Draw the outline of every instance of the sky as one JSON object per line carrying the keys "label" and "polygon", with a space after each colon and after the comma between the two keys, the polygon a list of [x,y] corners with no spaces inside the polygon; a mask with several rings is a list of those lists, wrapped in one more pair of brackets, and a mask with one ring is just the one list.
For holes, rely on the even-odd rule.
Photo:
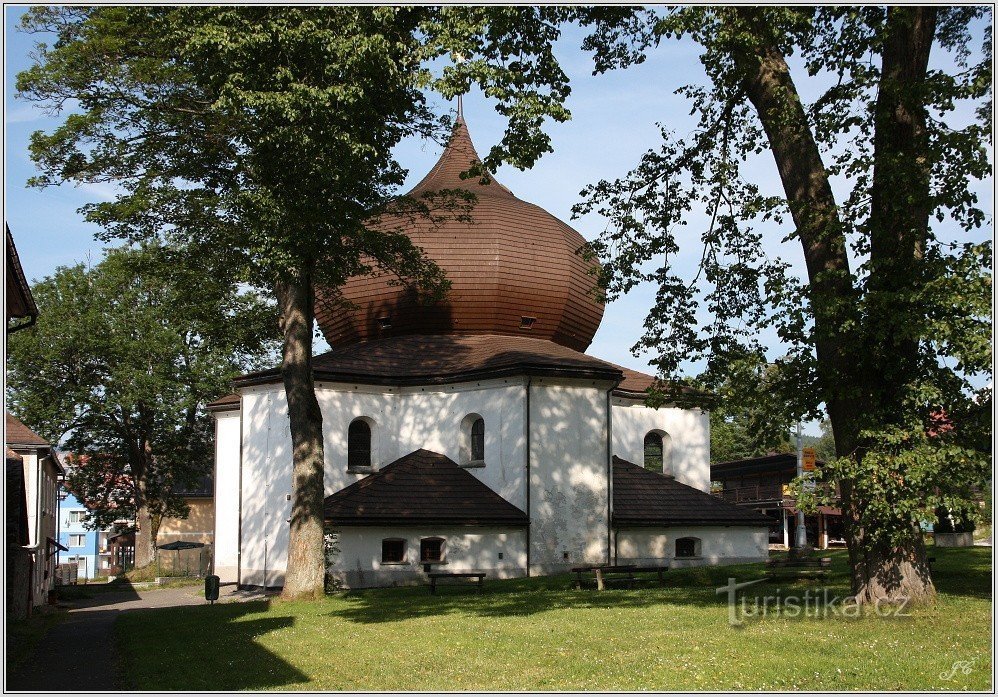
{"label": "sky", "polygon": [[[536,204],[577,229],[587,239],[594,239],[605,227],[606,221],[594,215],[572,221],[571,210],[586,185],[623,176],[637,163],[643,152],[660,144],[659,124],[685,136],[696,125],[687,100],[674,91],[685,84],[706,82],[697,47],[692,41],[666,41],[640,65],[594,77],[591,55],[578,50],[582,32],[570,30],[560,43],[558,57],[572,84],[572,94],[567,103],[573,115],[568,123],[547,123],[554,149],[527,172],[506,166],[496,171],[496,178],[522,199]],[[93,238],[97,227],[83,221],[77,210],[84,204],[114,197],[113,185],[65,185],[43,189],[26,188],[26,180],[35,172],[27,147],[32,131],[52,129],[59,121],[42,113],[37,107],[15,98],[15,74],[31,65],[31,50],[37,38],[15,30],[24,7],[4,7],[4,217],[11,229],[28,281],[52,274],[58,266],[100,261],[102,245]],[[630,349],[640,339],[643,321],[654,301],[654,288],[645,285],[610,303],[588,353],[640,371],[650,372],[647,355],[633,356]],[[484,155],[502,136],[505,121],[476,89],[464,97],[464,116],[478,151]],[[398,161],[410,171],[404,190],[419,181],[438,159],[442,147],[433,141],[406,140],[395,149]],[[798,272],[804,268],[799,244],[780,241],[792,229],[773,227],[765,236],[767,253],[790,262]],[[783,193],[771,155],[765,153],[751,162],[753,177],[765,193]],[[689,254],[700,254],[696,242],[700,233],[695,216],[689,231]],[[805,432],[819,434],[817,424],[807,424]],[[698,366],[690,364],[685,368],[694,375]]]}

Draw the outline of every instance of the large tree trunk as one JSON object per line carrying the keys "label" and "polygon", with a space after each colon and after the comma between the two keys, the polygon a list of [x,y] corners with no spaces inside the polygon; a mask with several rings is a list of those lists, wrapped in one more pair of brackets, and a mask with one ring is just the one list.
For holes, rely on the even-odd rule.
{"label": "large tree trunk", "polygon": [[315,394],[312,367],[312,336],[314,309],[314,295],[311,272],[307,270],[295,281],[280,281],[275,287],[280,313],[280,323],[284,339],[282,373],[288,406],[293,447],[292,506],[286,576],[282,596],[287,599],[318,598],[325,593],[325,563],[323,543],[323,479],[324,457],[321,414]]}
{"label": "large tree trunk", "polygon": [[147,440],[133,446],[131,468],[134,481],[136,519],[135,550],[134,563],[136,568],[145,567],[154,561],[155,550],[151,514],[148,504],[148,484],[147,480],[151,450]]}
{"label": "large tree trunk", "polygon": [[[774,43],[765,41],[769,31],[755,9],[741,8],[734,11],[742,30],[749,26],[757,40],[750,50],[737,46],[732,53],[743,76],[742,87],[759,115],[771,147],[804,252],[809,282],[809,298],[814,312],[815,344],[819,388],[829,414],[838,456],[861,457],[859,437],[869,400],[878,395],[884,377],[863,371],[862,333],[856,332],[859,296],[850,272],[846,241],[828,175],[785,59]],[[859,602],[922,600],[934,596],[921,537],[912,524],[910,535],[892,548],[870,542],[862,526],[863,493],[847,480],[840,483],[852,577],[852,591]]]}
{"label": "large tree trunk", "polygon": [[[145,567],[154,561],[154,546],[152,518],[144,494],[138,494],[136,498],[136,519],[137,529],[135,537],[135,568]],[[144,483],[140,483],[138,487],[140,491],[144,491]]]}
{"label": "large tree trunk", "polygon": [[[935,31],[937,7],[891,7],[883,33],[882,68],[875,113],[874,162],[870,217],[870,278],[866,295],[867,322],[864,328],[864,382],[873,387],[865,407],[880,425],[901,425],[908,383],[918,375],[919,350],[917,334],[910,330],[921,323],[922,312],[915,302],[930,213],[930,168],[925,155],[928,145],[922,90]],[[871,602],[904,598],[919,601],[934,598],[935,592],[928,566],[921,529],[910,521],[898,520],[898,527],[909,532],[889,548],[865,543],[859,523],[853,522],[853,536],[864,551],[855,557],[853,568],[853,587],[860,600]],[[860,512],[853,507],[849,515],[855,521]]]}

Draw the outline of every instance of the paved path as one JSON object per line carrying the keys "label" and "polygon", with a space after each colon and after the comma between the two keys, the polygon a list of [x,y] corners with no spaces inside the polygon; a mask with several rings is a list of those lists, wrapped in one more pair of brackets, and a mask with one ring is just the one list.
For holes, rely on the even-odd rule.
{"label": "paved path", "polygon": [[[26,661],[15,674],[8,676],[5,691],[92,691],[105,692],[115,690],[116,652],[113,633],[113,627],[119,613],[133,610],[205,604],[202,586],[189,586],[176,588],[139,589],[120,592],[96,592],[95,597],[59,603],[69,608],[67,617],[49,630],[40,642],[33,656]],[[220,594],[220,602],[246,601],[265,597],[261,592],[236,590],[235,586],[222,586]]]}

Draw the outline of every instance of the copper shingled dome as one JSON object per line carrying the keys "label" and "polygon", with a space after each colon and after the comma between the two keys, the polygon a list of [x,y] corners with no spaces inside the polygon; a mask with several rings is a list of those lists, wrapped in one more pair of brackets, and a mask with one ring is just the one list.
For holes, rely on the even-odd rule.
{"label": "copper shingled dome", "polygon": [[595,278],[587,273],[588,264],[576,251],[586,242],[578,232],[539,207],[519,199],[494,179],[484,184],[475,177],[461,179],[460,174],[480,161],[463,120],[459,118],[450,142],[431,172],[410,192],[410,197],[447,189],[463,189],[475,193],[476,200],[469,216],[451,216],[442,221],[427,218],[405,221],[404,230],[445,272],[452,285],[446,299],[434,305],[419,305],[403,287],[390,285],[388,275],[353,277],[341,288],[342,297],[356,307],[329,302],[329,293],[318,290],[317,321],[331,347],[362,340],[412,334],[486,333],[516,335],[550,340],[578,351],[584,351],[590,344],[602,318],[603,306],[590,294]]}

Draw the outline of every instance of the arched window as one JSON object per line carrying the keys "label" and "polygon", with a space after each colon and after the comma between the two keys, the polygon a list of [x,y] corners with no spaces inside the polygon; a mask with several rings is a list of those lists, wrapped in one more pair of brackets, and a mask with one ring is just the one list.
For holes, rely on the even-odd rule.
{"label": "arched window", "polygon": [[370,468],[372,463],[371,453],[372,435],[370,424],[362,419],[357,419],[350,423],[348,434],[348,469]]}
{"label": "arched window", "polygon": [[692,558],[701,556],[701,539],[693,537],[685,537],[683,538],[678,538],[675,543],[675,558]]}
{"label": "arched window", "polygon": [[463,466],[476,467],[483,467],[485,463],[485,422],[482,416],[474,412],[465,416],[461,423],[461,440],[459,448],[459,461]]}
{"label": "arched window", "polygon": [[485,437],[485,423],[483,418],[478,418],[472,424],[470,436],[470,441],[471,459],[474,461],[483,461],[485,458],[485,447],[484,443]]}
{"label": "arched window", "polygon": [[643,444],[643,463],[645,468],[651,471],[668,475],[672,475],[671,450],[671,439],[669,435],[661,431],[650,431],[645,437]]}

